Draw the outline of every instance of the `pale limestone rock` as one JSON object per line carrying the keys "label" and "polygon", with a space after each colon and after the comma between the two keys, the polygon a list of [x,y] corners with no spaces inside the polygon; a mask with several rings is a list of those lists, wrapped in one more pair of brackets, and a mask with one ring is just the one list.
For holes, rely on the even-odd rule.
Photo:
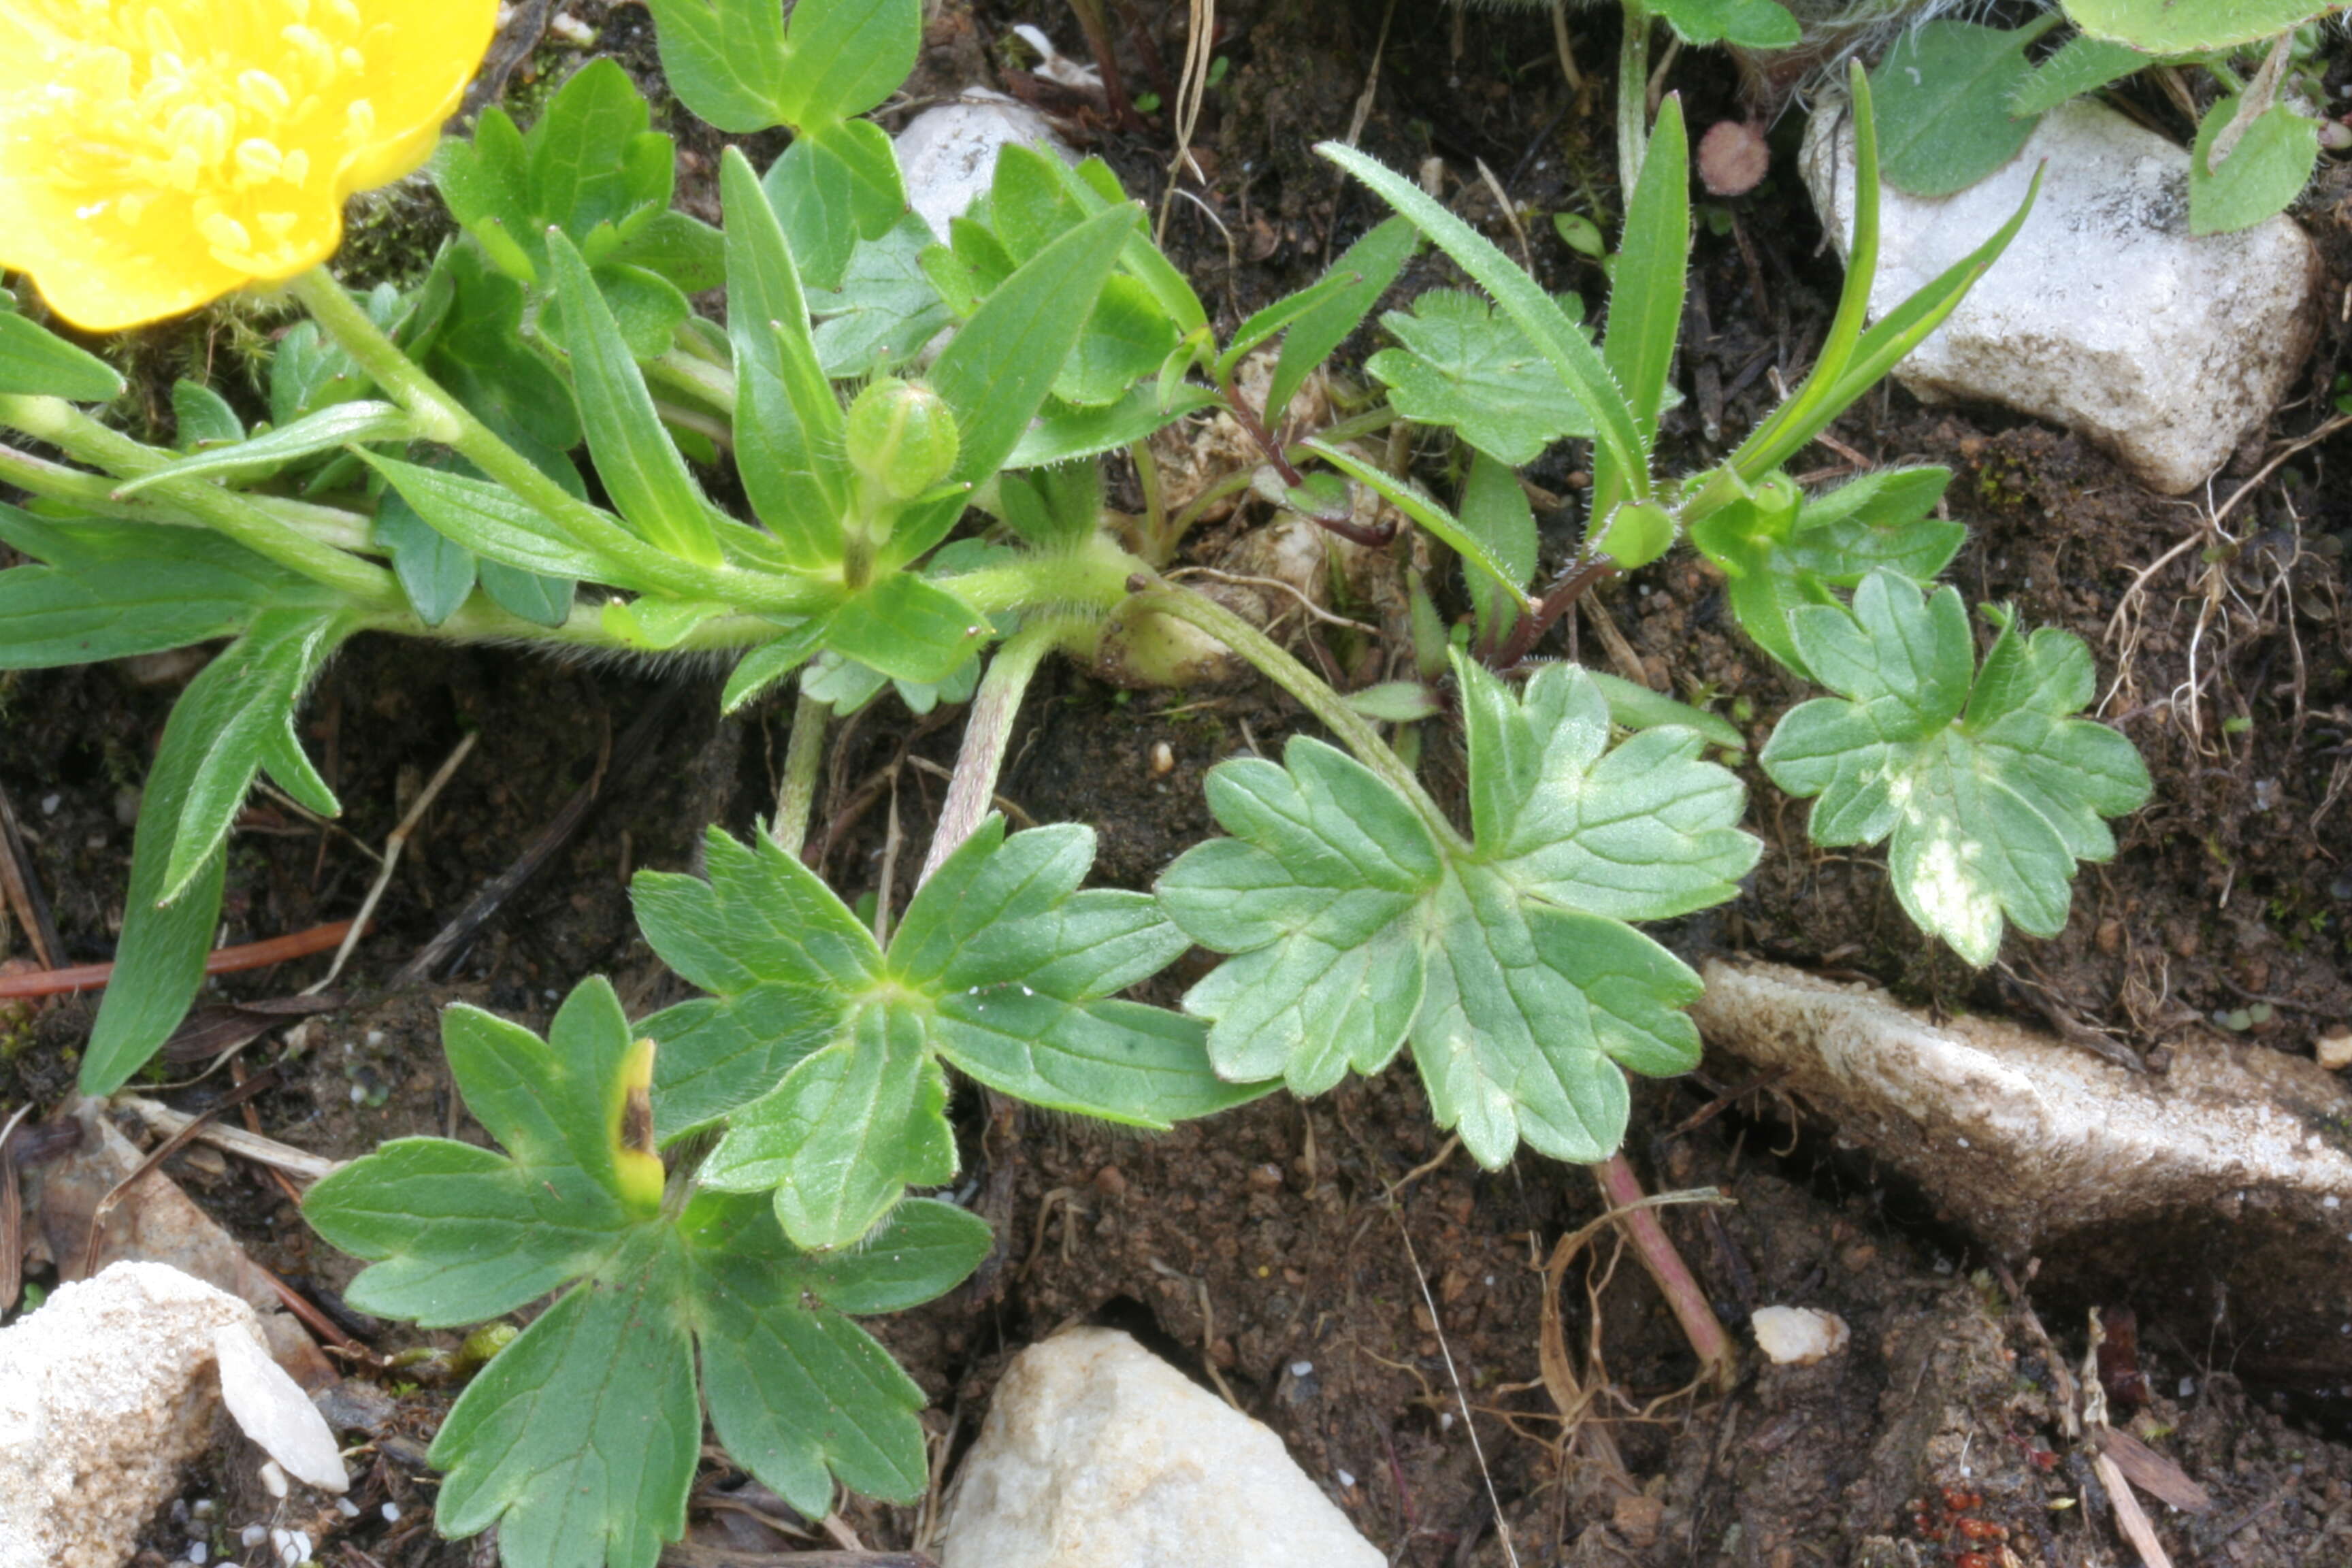
{"label": "pale limestone rock", "polygon": [[[1945,323],[1897,368],[1897,378],[1925,402],[1992,401],[2073,428],[2106,449],[2151,489],[2178,495],[2202,484],[2274,410],[2300,371],[2317,328],[2312,302],[2323,271],[2315,247],[2293,220],[2281,216],[2238,233],[2192,237],[2188,228],[2188,152],[2095,101],[2081,99],[2047,113],[2016,159],[1974,186],[1948,197],[1927,199],[1883,187],[1881,254],[1870,305],[1874,320],[1992,237],[2024,198],[2038,167],[2046,171],[2037,205],[2008,249]],[[1850,113],[1838,106],[1815,114],[1801,153],[1804,177],[1842,254],[1850,247],[1855,175]]]}
{"label": "pale limestone rock", "polygon": [[929,108],[910,120],[894,140],[910,207],[922,216],[940,243],[948,241],[950,219],[961,214],[992,185],[999,149],[1011,142],[1030,145],[1074,164],[1077,159],[1039,113],[1018,101],[986,89],[973,88],[952,101]]}
{"label": "pale limestone rock", "polygon": [[942,1568],[1383,1568],[1385,1559],[1295,1464],[1271,1429],[1233,1410],[1118,1331],[1077,1328],[1021,1352],[1000,1381],[987,1422],[959,1478],[941,1546]]}
{"label": "pale limestone rock", "polygon": [[1757,1309],[1750,1316],[1750,1326],[1759,1348],[1771,1363],[1809,1366],[1843,1351],[1850,1341],[1850,1327],[1835,1313],[1808,1308],[1769,1306]]}
{"label": "pale limestone rock", "polygon": [[119,1261],[89,1281],[63,1285],[37,1310],[0,1332],[0,1568],[115,1568],[133,1552],[139,1530],[174,1490],[182,1466],[208,1447],[219,1408],[213,1335],[224,1327],[247,1335],[258,1333],[255,1313],[246,1302],[165,1265]]}
{"label": "pale limestone rock", "polygon": [[349,1477],[327,1422],[298,1384],[273,1361],[257,1332],[230,1322],[216,1328],[212,1338],[224,1396],[230,1414],[246,1435],[292,1476],[313,1487],[339,1494],[348,1489]]}

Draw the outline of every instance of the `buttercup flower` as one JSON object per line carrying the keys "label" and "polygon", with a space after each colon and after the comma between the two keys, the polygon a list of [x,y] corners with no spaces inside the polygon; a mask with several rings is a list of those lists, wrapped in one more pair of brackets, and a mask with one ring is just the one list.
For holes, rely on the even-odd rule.
{"label": "buttercup flower", "polygon": [[498,0],[0,0],[0,267],[28,271],[57,312],[87,330],[117,330],[184,312],[251,282],[282,281],[329,258],[339,244],[345,199],[410,173],[425,160],[492,37]]}

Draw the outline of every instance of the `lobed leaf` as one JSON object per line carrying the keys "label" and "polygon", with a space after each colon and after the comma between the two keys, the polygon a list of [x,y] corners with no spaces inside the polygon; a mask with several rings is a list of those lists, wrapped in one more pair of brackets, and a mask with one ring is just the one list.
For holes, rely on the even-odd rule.
{"label": "lobed leaf", "polygon": [[657,954],[714,997],[669,1010],[646,1025],[665,1047],[656,1065],[656,1124],[665,1137],[726,1114],[729,1129],[702,1168],[705,1181],[731,1191],[774,1191],[776,1213],[796,1245],[831,1248],[855,1242],[913,1185],[942,1184],[956,1172],[955,1148],[944,1119],[943,1062],[1039,1105],[1153,1128],[1252,1099],[1267,1086],[1225,1084],[1211,1070],[1198,1025],[1171,1014],[1112,999],[1112,994],[1171,963],[1186,942],[1147,895],[1078,889],[1094,855],[1091,831],[1067,825],[1011,836],[992,817],[919,890],[887,952],[814,874],[767,838],[745,847],[714,832],[706,845],[709,880],[646,872],[635,884],[641,925]]}
{"label": "lobed leaf", "polygon": [[1411,311],[1389,311],[1381,321],[1402,346],[1378,351],[1366,363],[1367,372],[1390,388],[1390,401],[1399,414],[1416,422],[1456,428],[1466,442],[1516,468],[1532,462],[1550,443],[1570,437],[1591,437],[1594,432],[1591,417],[1523,331],[1475,294],[1439,289],[1419,296]]}
{"label": "lobed leaf", "polygon": [[1809,832],[1822,845],[1867,845],[1891,839],[1888,868],[1897,898],[1915,923],[1980,967],[1997,956],[2005,920],[2035,935],[2053,936],[2065,924],[2075,861],[2110,858],[2115,844],[2103,818],[2137,809],[2151,790],[2146,768],[2126,739],[2101,724],[2072,717],[2093,695],[2089,651],[2072,635],[2044,628],[2028,638],[2006,624],[1980,668],[1974,668],[1966,615],[1957,590],[1947,587],[1927,597],[1906,579],[1881,571],[1864,580],[1851,608],[1813,605],[1790,614],[1796,643],[1821,681],[1841,695],[1805,702],[1784,716],[1759,758],[1770,778],[1791,795],[1815,798]]}
{"label": "lobed leaf", "polygon": [[1698,992],[1695,974],[1624,921],[1681,913],[1730,898],[1760,847],[1736,827],[1744,802],[1737,778],[1698,756],[1703,738],[1685,727],[1648,729],[1611,751],[1608,701],[1581,669],[1559,665],[1539,670],[1520,698],[1456,653],[1469,743],[1474,841],[1466,846],[1428,822],[1371,771],[1317,740],[1294,738],[1280,767],[1251,758],[1220,764],[1209,776],[1210,808],[1232,837],[1187,850],[1156,889],[1171,919],[1198,943],[1233,955],[1185,996],[1186,1010],[1210,1019],[1210,1057],[1228,1078],[1281,1072],[1297,1093],[1320,1092],[1352,1069],[1375,1071],[1409,1040],[1437,1118],[1488,1168],[1502,1164],[1521,1142],[1564,1159],[1595,1161],[1612,1152],[1622,1134],[1628,1098],[1619,1068],[1654,1074],[1683,1070],[1696,1059],[1696,1034],[1680,1008]]}
{"label": "lobed leaf", "polygon": [[818,1259],[790,1245],[766,1202],[709,1191],[666,1208],[660,1166],[639,1120],[648,1045],[635,1042],[611,987],[599,978],[574,990],[544,1040],[477,1009],[452,1007],[444,1025],[452,1069],[469,1109],[505,1145],[506,1152],[439,1139],[402,1139],[321,1180],[305,1198],[305,1215],[328,1240],[368,1260],[351,1294],[377,1311],[448,1326],[513,1310],[555,1288],[572,1287],[480,1373],[446,1415],[429,1454],[444,1476],[435,1522],[452,1537],[499,1526],[500,1557],[515,1568],[648,1568],[684,1528],[686,1498],[700,1449],[701,1399],[735,1458],[794,1506],[812,1514],[831,1506],[836,1479],[888,1500],[911,1500],[927,1480],[919,1391],[847,1313],[901,1310],[950,1289],[975,1267],[991,1244],[986,1225],[942,1204],[908,1201],[862,1251]]}

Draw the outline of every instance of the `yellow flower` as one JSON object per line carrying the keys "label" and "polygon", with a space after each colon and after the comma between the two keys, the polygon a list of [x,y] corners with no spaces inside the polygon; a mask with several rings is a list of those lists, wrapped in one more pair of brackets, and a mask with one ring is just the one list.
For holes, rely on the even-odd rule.
{"label": "yellow flower", "polygon": [[29,272],[58,313],[87,330],[112,331],[184,312],[250,282],[281,282],[330,258],[339,244],[345,199],[408,174],[426,160],[493,35],[498,0],[0,0],[0,267]]}

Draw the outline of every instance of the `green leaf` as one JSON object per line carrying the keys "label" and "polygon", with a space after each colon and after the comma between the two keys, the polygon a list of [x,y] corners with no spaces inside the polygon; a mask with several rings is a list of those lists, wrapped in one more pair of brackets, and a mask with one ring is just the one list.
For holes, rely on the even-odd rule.
{"label": "green leaf", "polygon": [[856,244],[836,289],[819,289],[804,265],[802,279],[810,288],[809,307],[821,322],[814,337],[825,374],[847,380],[879,373],[911,357],[953,318],[921,266],[921,254],[933,243],[929,230],[919,216],[910,214],[879,240]]}
{"label": "green leaf", "polygon": [[833,650],[894,679],[927,683],[941,680],[961,666],[993,633],[988,621],[954,595],[908,572],[891,572],[845,601],[829,619],[824,644]]}
{"label": "green leaf", "polygon": [[0,310],[0,395],[55,396],[83,403],[108,403],[125,390],[125,382],[111,367],[14,310]]}
{"label": "green leaf", "polygon": [[802,284],[790,247],[763,190],[740,150],[730,147],[722,157],[721,184],[728,215],[727,252],[730,338],[738,384],[735,432],[737,465],[754,509],[798,563],[815,567],[838,562],[851,478],[846,459],[841,404],[819,361]]}
{"label": "green leaf", "polygon": [[714,998],[672,1009],[647,1024],[665,1042],[656,1070],[666,1092],[656,1121],[666,1136],[726,1115],[729,1130],[701,1168],[705,1183],[725,1189],[776,1192],[775,1209],[788,1235],[805,1247],[846,1247],[898,1201],[906,1186],[950,1181],[957,1162],[944,1116],[944,1061],[1002,1090],[1050,1108],[1153,1128],[1243,1101],[1265,1087],[1223,1084],[1210,1068],[1198,1025],[1110,996],[1173,960],[1186,942],[1146,895],[1076,889],[1094,856],[1091,831],[1066,825],[1010,836],[991,817],[917,893],[886,955],[849,910],[803,865],[763,836],[749,847],[714,831],[706,843],[709,880],[643,873],[635,885],[641,926],[657,954]]}
{"label": "green leaf", "polygon": [[820,126],[803,134],[770,169],[763,184],[808,284],[828,289],[839,286],[856,243],[877,241],[910,216],[893,143],[878,126],[862,121]]}
{"label": "green leaf", "polygon": [[1325,142],[1317,151],[1367,184],[1447,254],[1488,292],[1559,375],[1560,384],[1593,424],[1601,453],[1626,479],[1627,494],[1647,500],[1653,487],[1648,466],[1649,451],[1632,407],[1598,352],[1556,302],[1529,277],[1492,245],[1409,181],[1360,153],[1337,142]]}
{"label": "green leaf", "polygon": [[1679,701],[1607,671],[1589,669],[1585,673],[1604,696],[1612,725],[1634,731],[1677,725],[1698,732],[1707,742],[1736,752],[1745,752],[1747,740],[1730,722],[1713,713]]}
{"label": "green leaf", "polygon": [[2105,86],[2156,62],[2151,57],[2124,45],[2080,35],[2068,39],[2057,51],[2035,67],[2010,96],[2010,113],[2021,117],[2037,116],[2075,97]]}
{"label": "green leaf", "polygon": [[1507,636],[1527,606],[1525,585],[1532,580],[1538,563],[1538,533],[1531,505],[1512,466],[1483,451],[1475,452],[1461,502],[1460,526],[1485,547],[1517,589],[1506,593],[1504,583],[1478,570],[1465,573],[1481,647],[1494,647]]}
{"label": "green leaf", "polygon": [[216,656],[207,671],[223,667],[220,708],[205,731],[188,738],[195,748],[157,903],[175,900],[220,848],[255,775],[266,765],[278,784],[325,816],[340,815],[340,806],[304,760],[293,730],[293,711],[309,683],[350,628],[331,616],[311,610],[275,608],[258,614],[245,635]]}
{"label": "green leaf", "polygon": [[606,263],[664,271],[676,268],[681,286],[708,287],[695,277],[710,263],[717,236],[695,236],[691,219],[669,213],[676,169],[672,139],[650,130],[649,106],[620,63],[608,58],[593,60],[562,82],[526,134],[501,108],[485,110],[471,142],[446,141],[435,158],[434,174],[453,215],[502,270],[522,284],[542,281],[548,264],[547,234],[557,229],[583,252],[607,283]]}
{"label": "green leaf", "polygon": [[1349,1070],[1376,1071],[1409,1039],[1440,1125],[1454,1128],[1480,1163],[1498,1168],[1521,1142],[1565,1160],[1604,1159],[1622,1139],[1628,1097],[1619,1067],[1653,1074],[1685,1070],[1697,1059],[1697,1034],[1681,1009],[1700,989],[1695,973],[1623,921],[1682,914],[1730,898],[1760,847],[1736,827],[1744,802],[1737,777],[1699,757],[1701,736],[1680,727],[1647,729],[1611,751],[1609,705],[1580,668],[1548,666],[1514,699],[1491,674],[1455,654],[1469,740],[1473,844],[1437,831],[1370,770],[1311,738],[1293,739],[1281,767],[1253,758],[1220,763],[1208,779],[1211,809],[1234,837],[1196,847],[1179,858],[1157,886],[1162,907],[1194,942],[1234,955],[1185,996],[1186,1009],[1212,1020],[1209,1053],[1229,1079],[1282,1073],[1297,1093],[1321,1092]]}
{"label": "green leaf", "polygon": [[1805,702],[1784,716],[1759,758],[1770,778],[1791,795],[1814,798],[1810,835],[1823,846],[1869,845],[1891,838],[1888,869],[1898,899],[1915,923],[1979,966],[1997,956],[2005,918],[2034,935],[2054,936],[2066,922],[2075,861],[2111,858],[2115,843],[2102,818],[2134,811],[2150,794],[2148,774],[2128,740],[2102,724],[2070,717],[2094,696],[2093,661],[2078,637],[2048,628],[2026,637],[2005,626],[1980,669],[1972,671],[1968,619],[1958,591],[1948,586],[1928,597],[1905,578],[1876,572],[1862,584],[1851,608],[1813,605],[1790,613],[1795,640],[1809,668],[1839,696]]}
{"label": "green leaf", "polygon": [[207,531],[108,520],[50,521],[0,503],[0,540],[40,563],[0,572],[0,668],[51,668],[168,649],[240,633],[268,605],[306,605],[322,610],[336,602],[328,591]]}
{"label": "green leaf", "polygon": [[593,580],[622,587],[643,589],[654,586],[643,569],[654,550],[614,524],[614,548],[591,550],[575,542],[545,516],[504,488],[484,480],[371,455],[366,459],[431,528],[489,563],[499,563],[520,571],[553,577]]}
{"label": "green leaf", "polygon": [[644,539],[667,552],[701,566],[717,566],[724,561],[709,520],[709,508],[659,419],[636,365],[577,251],[564,237],[550,235],[556,290],[570,314],[572,370],[588,444],[599,474],[623,519]]}
{"label": "green leaf", "polygon": [[1298,388],[1363,321],[1419,247],[1418,232],[1401,216],[1385,220],[1357,240],[1333,265],[1326,279],[1347,277],[1352,280],[1297,317],[1289,326],[1269,386],[1265,417],[1270,426],[1279,425]]}
{"label": "green leaf", "polygon": [[730,671],[720,698],[721,713],[731,716],[759,698],[776,682],[801,668],[822,646],[827,625],[824,617],[813,617],[782,636],[750,649]]}
{"label": "green leaf", "polygon": [[1789,9],[1772,0],[1644,0],[1646,10],[1668,23],[1684,43],[1700,45],[1725,43],[1753,49],[1785,49],[1796,46],[1802,36],[1797,20]]}
{"label": "green leaf", "polygon": [[1692,542],[1727,574],[1729,603],[1744,631],[1779,662],[1799,675],[1809,675],[1789,626],[1788,614],[1801,605],[1834,602],[1830,588],[1853,588],[1876,569],[1891,570],[1918,581],[1931,581],[1948,563],[1966,536],[1963,526],[1930,516],[1949,480],[1949,471],[1939,467],[1874,471],[1816,498],[1802,499],[1784,476],[1773,476],[1756,487],[1753,497],[1713,512],[1691,527]]}
{"label": "green leaf", "polygon": [[2119,42],[2153,55],[2204,53],[2267,39],[2315,17],[2341,9],[2340,0],[2065,0],[2065,15],[2088,36]]}
{"label": "green leaf", "polygon": [[2030,73],[2025,48],[2057,23],[2047,16],[2013,30],[1950,20],[1930,21],[1904,34],[1870,77],[1883,136],[1885,179],[1912,195],[1941,197],[1969,187],[2013,158],[2032,132],[2035,118],[2012,116],[2011,100]]}
{"label": "green leaf", "polygon": [[933,365],[929,384],[955,413],[961,442],[953,479],[983,480],[1003,465],[1044,402],[1081,333],[1139,216],[1132,205],[1123,205],[1105,210],[1061,235],[1020,267],[958,331]]}
{"label": "green leaf", "polygon": [[232,407],[218,393],[201,384],[183,379],[173,384],[172,395],[178,447],[184,452],[244,440],[246,433],[242,421]]}
{"label": "green leaf", "polygon": [[646,0],[656,22],[657,45],[665,79],[688,109],[717,130],[734,134],[750,134],[786,122],[784,79],[788,59],[781,6],[756,0]]}
{"label": "green leaf", "polygon": [[1311,439],[1303,445],[1355,479],[1367,485],[1454,550],[1469,568],[1483,575],[1504,598],[1517,605],[1525,605],[1526,597],[1521,585],[1526,577],[1491,551],[1483,539],[1448,514],[1437,502],[1409,482],[1390,475],[1339,447]]}
{"label": "green leaf", "polygon": [[372,529],[374,542],[389,552],[394,570],[413,609],[427,626],[437,626],[466,602],[477,581],[477,561],[471,552],[431,528],[398,491],[389,489],[380,500]]}
{"label": "green leaf", "polygon": [[813,4],[793,5],[789,36],[784,121],[806,129],[866,113],[881,105],[913,73],[920,46],[923,15],[919,0],[817,0]]}
{"label": "green leaf", "polygon": [[[1618,257],[1613,268],[1602,357],[1625,394],[1641,431],[1654,440],[1660,411],[1665,404],[1684,305],[1690,242],[1687,145],[1679,94],[1673,94],[1662,105],[1628,209]],[[1780,10],[1768,0],[1759,0],[1768,10]]]}
{"label": "green leaf", "polygon": [[445,266],[454,296],[447,320],[421,362],[427,372],[478,417],[511,443],[526,438],[551,451],[568,451],[581,443],[582,432],[572,386],[541,353],[525,342],[520,332],[527,296],[521,283],[492,268],[470,247],[457,247],[448,251]]}
{"label": "green leaf", "polygon": [[350,627],[314,608],[266,608],[190,684],[173,708],[142,794],[115,975],[100,1005],[79,1077],[84,1094],[109,1095],[141,1068],[181,1021],[200,984],[221,904],[226,833],[255,774],[266,765],[279,784],[327,816],[337,811],[333,797],[302,758],[292,728],[293,711],[304,688]]}
{"label": "green leaf", "polygon": [[990,1245],[985,1225],[940,1204],[908,1202],[864,1254],[816,1259],[789,1245],[764,1203],[706,1191],[675,1212],[664,1206],[662,1163],[646,1142],[647,1043],[635,1043],[610,985],[596,978],[567,998],[545,1043],[518,1026],[461,1005],[444,1016],[449,1066],[468,1107],[507,1152],[429,1137],[397,1140],[320,1181],[305,1198],[305,1216],[331,1242],[370,1261],[349,1291],[366,1310],[447,1327],[512,1310],[551,1289],[572,1287],[478,1376],[444,1420],[429,1457],[445,1470],[435,1523],[452,1537],[499,1525],[500,1557],[514,1568],[648,1568],[684,1528],[686,1497],[701,1444],[696,1351],[713,1423],[740,1464],[803,1512],[829,1507],[835,1479],[898,1501],[919,1496],[926,1477],[919,1390],[844,1312],[898,1310],[950,1289],[974,1268]]}
{"label": "green leaf", "polygon": [[482,590],[495,604],[525,620],[551,628],[564,625],[574,606],[577,578],[529,571],[493,558],[484,558],[477,563]]}
{"label": "green leaf", "polygon": [[2216,102],[2200,121],[2191,154],[2189,183],[2191,233],[2199,236],[2245,229],[2280,213],[2302,194],[2318,158],[2318,121],[2284,104],[2274,104],[2251,118],[2224,159],[2215,165],[2213,152],[2217,140],[2241,111],[2242,99],[2231,96]]}
{"label": "green leaf", "polygon": [[1528,465],[1557,439],[1594,435],[1593,421],[1522,331],[1475,294],[1440,289],[1420,295],[1410,312],[1389,311],[1381,322],[1402,346],[1376,352],[1366,363],[1367,372],[1390,388],[1390,402],[1401,416],[1420,423],[1454,427],[1473,446],[1515,467]]}
{"label": "green leaf", "polygon": [[1147,287],[1130,277],[1117,275],[1107,279],[1082,331],[1052,385],[1053,395],[1064,404],[1081,408],[1110,406],[1120,402],[1137,384],[1150,381],[1179,344],[1180,331]]}
{"label": "green leaf", "polygon": [[1049,401],[1034,423],[1024,434],[1003,465],[1005,469],[1023,469],[1056,465],[1121,449],[1171,424],[1219,402],[1216,394],[1193,383],[1181,384],[1165,403],[1156,384],[1137,385],[1118,402],[1094,408],[1073,408]]}
{"label": "green leaf", "polygon": [[241,469],[266,473],[309,456],[353,445],[374,443],[404,444],[415,437],[415,421],[394,404],[356,400],[321,409],[286,426],[236,444],[187,456],[118,485],[115,494],[125,497],[165,480],[193,478],[213,478]]}

